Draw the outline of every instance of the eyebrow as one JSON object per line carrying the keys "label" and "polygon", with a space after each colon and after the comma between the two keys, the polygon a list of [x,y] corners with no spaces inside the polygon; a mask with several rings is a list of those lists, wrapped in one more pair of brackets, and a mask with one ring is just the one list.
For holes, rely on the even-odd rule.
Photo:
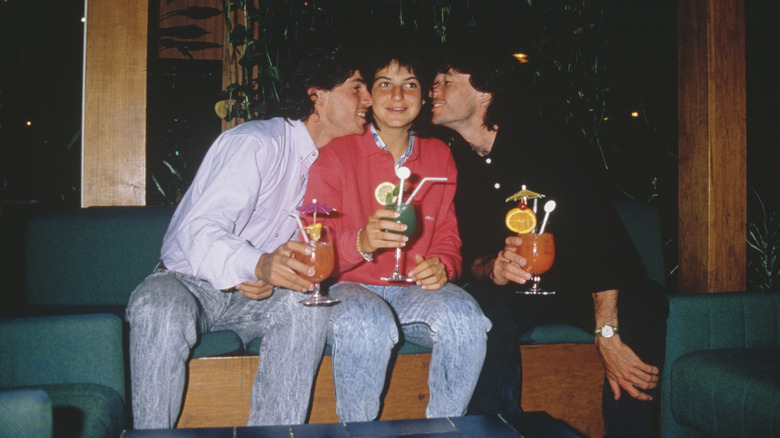
{"label": "eyebrow", "polygon": [[[410,76],[401,80],[403,81],[416,80],[416,81],[421,82],[421,80],[416,76]],[[374,83],[375,82],[379,80],[391,80],[392,78],[385,76],[379,76],[374,79]]]}

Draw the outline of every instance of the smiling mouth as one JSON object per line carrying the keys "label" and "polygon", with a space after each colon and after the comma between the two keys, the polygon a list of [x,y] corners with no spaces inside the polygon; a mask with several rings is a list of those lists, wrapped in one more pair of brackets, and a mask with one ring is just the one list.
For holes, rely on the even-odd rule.
{"label": "smiling mouth", "polygon": [[367,117],[366,116],[367,112],[363,111],[365,112],[357,112],[357,116],[363,118]]}

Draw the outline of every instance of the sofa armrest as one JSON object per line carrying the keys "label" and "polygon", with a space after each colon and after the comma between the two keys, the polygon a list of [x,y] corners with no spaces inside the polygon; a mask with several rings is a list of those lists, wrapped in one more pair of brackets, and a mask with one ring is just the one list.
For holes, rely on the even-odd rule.
{"label": "sofa armrest", "polygon": [[0,387],[13,387],[67,383],[91,383],[103,385],[113,389],[125,400],[124,357],[122,335],[122,322],[117,316],[108,314],[92,314],[22,318],[0,319]]}
{"label": "sofa armrest", "polygon": [[671,369],[674,362],[683,355],[694,351],[741,348],[760,348],[780,346],[780,292],[752,292],[741,292],[670,295],[665,357],[661,383],[661,419],[662,437],[692,436],[691,432],[686,431],[673,420],[671,407]]}
{"label": "sofa armrest", "polygon": [[18,390],[0,391],[0,438],[24,437],[33,438],[51,438],[53,434],[53,418],[52,401],[44,390],[36,389],[20,389]]}

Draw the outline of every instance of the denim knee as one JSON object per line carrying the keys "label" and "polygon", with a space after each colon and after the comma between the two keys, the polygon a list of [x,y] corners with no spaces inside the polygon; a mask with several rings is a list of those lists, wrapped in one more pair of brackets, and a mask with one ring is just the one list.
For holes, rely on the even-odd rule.
{"label": "denim knee", "polygon": [[126,318],[132,328],[136,326],[155,326],[157,330],[179,331],[183,325],[193,324],[198,319],[199,307],[197,300],[179,280],[173,276],[162,273],[153,273],[132,292],[126,312]]}
{"label": "denim knee", "polygon": [[456,286],[448,284],[447,286],[452,286],[453,290],[443,290],[442,292],[448,297],[441,302],[440,309],[437,315],[431,322],[431,327],[434,332],[441,333],[447,332],[472,333],[480,337],[484,335],[486,339],[487,333],[492,327],[492,323],[484,314],[476,301],[467,293]]}
{"label": "denim knee", "polygon": [[330,295],[340,298],[342,302],[333,308],[330,319],[328,335],[328,343],[333,345],[334,337],[348,339],[351,345],[375,345],[379,346],[385,343],[389,349],[399,341],[398,324],[391,308],[381,297],[355,283],[341,283],[331,288]]}

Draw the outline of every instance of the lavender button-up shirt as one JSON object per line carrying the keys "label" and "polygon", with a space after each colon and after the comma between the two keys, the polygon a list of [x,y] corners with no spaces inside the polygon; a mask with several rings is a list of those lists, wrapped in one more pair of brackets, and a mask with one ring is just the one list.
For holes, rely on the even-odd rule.
{"label": "lavender button-up shirt", "polygon": [[205,279],[217,289],[228,289],[248,280],[257,280],[254,270],[261,254],[271,252],[294,236],[298,222],[285,211],[293,212],[301,203],[305,192],[309,168],[318,155],[318,151],[303,122],[276,118],[265,121],[250,121],[224,132],[209,149],[191,185],[174,214],[163,241],[161,258],[167,269]]}

